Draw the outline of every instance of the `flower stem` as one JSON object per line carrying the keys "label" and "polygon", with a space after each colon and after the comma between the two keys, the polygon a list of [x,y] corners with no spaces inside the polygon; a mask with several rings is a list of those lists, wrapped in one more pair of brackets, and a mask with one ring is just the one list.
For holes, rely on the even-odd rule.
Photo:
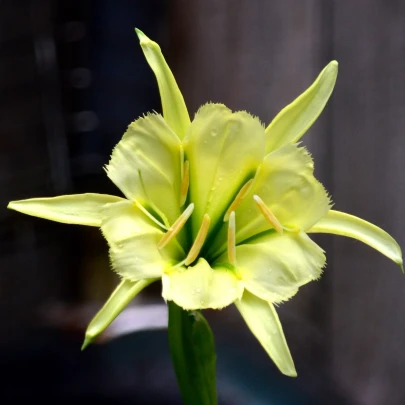
{"label": "flower stem", "polygon": [[199,311],[193,311],[189,312],[182,309],[173,302],[169,302],[169,325],[168,329],[169,343],[172,359],[177,379],[184,405],[217,405],[216,380],[216,358],[213,334],[207,321]]}

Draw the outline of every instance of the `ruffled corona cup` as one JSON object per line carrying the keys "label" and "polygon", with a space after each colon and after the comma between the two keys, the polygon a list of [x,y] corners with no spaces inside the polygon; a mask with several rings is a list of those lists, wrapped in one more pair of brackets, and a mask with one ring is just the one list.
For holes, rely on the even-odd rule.
{"label": "ruffled corona cup", "polygon": [[134,121],[113,151],[106,173],[125,197],[95,194],[72,195],[10,202],[9,208],[31,215],[60,222],[100,227],[108,243],[112,268],[123,279],[105,305],[88,326],[84,347],[100,334],[140,291],[154,281],[162,280],[162,296],[167,301],[173,301],[185,310],[220,309],[235,304],[250,329],[279,368],[285,375],[296,376],[296,371],[274,306],[293,297],[301,286],[320,277],[326,262],[324,251],[309,238],[310,233],[331,233],[355,238],[373,247],[402,267],[402,252],[394,239],[381,229],[359,218],[331,209],[331,201],[323,186],[315,179],[313,161],[306,149],[296,144],[319,115],[330,97],[337,77],[338,66],[336,61],[329,63],[311,86],[293,102],[281,111],[266,128],[258,119],[243,111],[233,112],[222,104],[209,103],[200,108],[191,122],[182,95],[158,45],[137,29],[143,52],[157,79],[164,114],[149,114]]}

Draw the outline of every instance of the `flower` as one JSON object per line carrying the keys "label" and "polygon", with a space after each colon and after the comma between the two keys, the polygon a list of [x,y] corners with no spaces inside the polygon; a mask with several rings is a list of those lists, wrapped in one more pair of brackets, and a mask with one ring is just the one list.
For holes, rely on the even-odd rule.
{"label": "flower", "polygon": [[122,281],[88,327],[84,347],[106,328],[136,294],[152,282],[162,279],[162,296],[167,301],[173,301],[185,310],[219,309],[234,303],[249,327],[278,367],[285,375],[296,376],[296,371],[274,306],[295,295],[301,286],[320,277],[326,261],[323,250],[308,237],[309,233],[331,233],[355,238],[375,248],[402,267],[402,252],[394,239],[381,229],[361,219],[331,209],[330,197],[313,175],[313,162],[307,150],[297,143],[319,115],[330,97],[336,80],[338,67],[335,61],[329,63],[309,88],[276,116],[266,129],[256,117],[243,111],[233,112],[223,105],[211,103],[201,106],[191,123],[182,95],[158,45],[137,29],[143,52],[157,79],[164,114],[151,113],[134,121],[115,148],[106,169],[107,174],[126,198],[97,194],[70,195],[51,198],[39,198],[10,202],[9,208],[31,215],[60,222],[100,227],[108,243],[112,268],[121,276]]}

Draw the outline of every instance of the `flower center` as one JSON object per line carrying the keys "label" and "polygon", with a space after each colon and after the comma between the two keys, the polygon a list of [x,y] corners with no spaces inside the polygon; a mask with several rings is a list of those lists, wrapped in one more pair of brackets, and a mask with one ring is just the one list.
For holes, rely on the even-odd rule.
{"label": "flower center", "polygon": [[[227,251],[228,260],[231,265],[235,267],[237,262],[236,257],[236,216],[235,212],[245,198],[249,193],[253,184],[254,178],[252,178],[243,185],[229,206],[223,218],[223,222],[228,222],[227,233],[227,242],[224,247]],[[191,265],[199,256],[206,240],[211,225],[211,217],[206,213],[203,217],[201,224],[195,239],[185,259],[175,265],[175,267]],[[158,249],[162,249],[175,239],[184,227],[194,210],[194,203],[190,203],[176,221],[169,228],[161,226],[167,230],[157,245]],[[280,234],[285,230],[290,231],[291,229],[283,226],[271,210],[258,195],[251,196],[259,210],[265,219],[274,230]],[[187,199],[190,179],[189,170],[189,161],[185,160],[182,169],[182,178],[180,190],[180,206],[184,205]]]}

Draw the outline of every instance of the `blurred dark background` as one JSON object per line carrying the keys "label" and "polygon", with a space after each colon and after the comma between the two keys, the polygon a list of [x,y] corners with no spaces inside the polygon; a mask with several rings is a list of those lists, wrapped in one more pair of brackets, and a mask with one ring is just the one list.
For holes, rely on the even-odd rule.
{"label": "blurred dark background", "polygon": [[[120,333],[119,323],[104,344],[95,344],[81,354],[80,348],[86,324],[119,281],[109,268],[106,246],[98,230],[52,223],[11,212],[5,209],[9,200],[83,192],[118,193],[101,169],[129,123],[149,110],[161,110],[156,82],[143,56],[133,29],[136,25],[161,46],[183,92],[191,114],[206,101],[222,102],[234,109],[246,109],[268,123],[277,112],[310,85],[321,69],[333,58],[341,63],[335,93],[320,119],[303,139],[315,157],[317,175],[334,196],[335,208],[358,215],[385,228],[405,247],[405,230],[403,223],[405,136],[405,2],[401,0],[222,0],[169,1],[93,0],[0,0],[0,200],[3,208],[0,212],[0,403],[7,404],[17,400],[94,401],[103,404],[180,404],[179,396],[171,367],[165,330]],[[322,280],[304,287],[295,298],[278,309],[299,375],[295,380],[280,375],[233,309],[207,314],[215,332],[218,354],[218,382],[221,405],[302,404],[405,405],[405,362],[404,339],[405,281],[394,264],[361,243],[330,236],[315,239],[326,249],[329,263]],[[161,308],[157,324],[164,325],[165,318],[157,284],[135,300],[134,308]],[[128,316],[123,329],[136,329],[137,316]]]}

